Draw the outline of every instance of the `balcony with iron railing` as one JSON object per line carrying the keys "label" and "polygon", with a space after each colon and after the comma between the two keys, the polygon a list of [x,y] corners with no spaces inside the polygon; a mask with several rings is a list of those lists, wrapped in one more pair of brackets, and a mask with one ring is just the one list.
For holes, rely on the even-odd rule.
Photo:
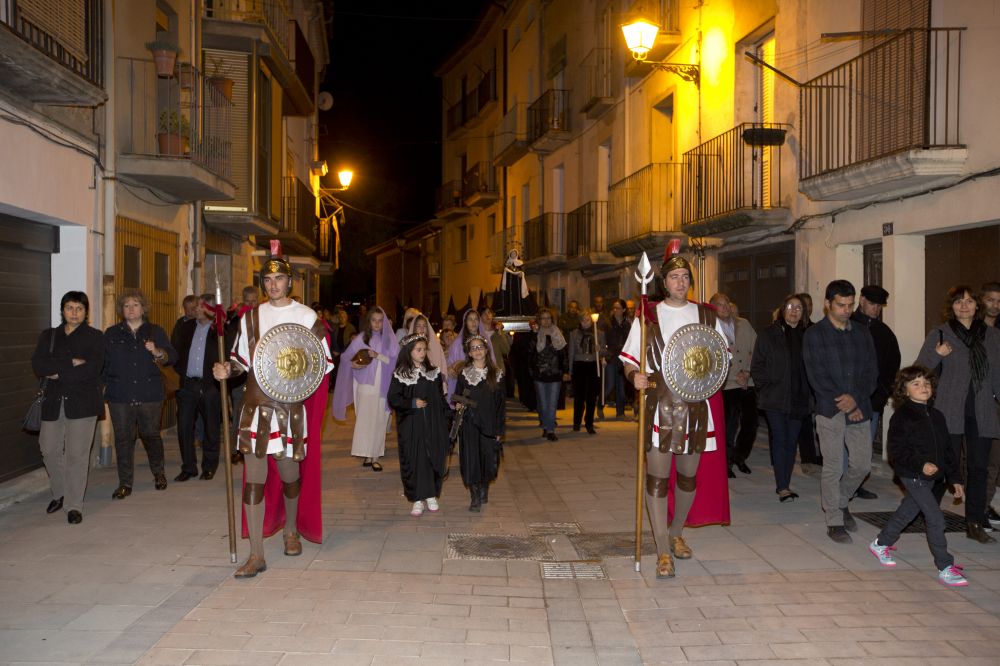
{"label": "balcony with iron railing", "polygon": [[967,151],[960,138],[960,109],[962,65],[962,41],[965,28],[905,29],[850,60],[803,84],[800,90],[799,190],[814,200],[838,200],[857,199],[945,185],[957,181],[964,172]]}
{"label": "balcony with iron railing", "polygon": [[519,254],[523,255],[523,244],[524,234],[522,225],[514,225],[502,229],[492,234],[489,239],[489,250],[490,268],[493,273],[501,273],[507,261],[508,253],[512,250],[517,250]]}
{"label": "balcony with iron railing", "polygon": [[317,249],[317,238],[319,227],[316,211],[316,197],[308,186],[295,176],[287,176],[282,178],[282,216],[277,236],[286,252],[292,255],[312,255]]}
{"label": "balcony with iron railing", "polygon": [[566,214],[566,243],[567,269],[586,271],[617,263],[618,261],[608,250],[608,201],[590,201]]}
{"label": "balcony with iron railing", "polygon": [[528,107],[528,143],[532,151],[543,153],[552,152],[569,141],[570,137],[569,129],[570,123],[569,90],[562,90],[550,89],[545,92]]}
{"label": "balcony with iron railing", "polygon": [[526,273],[541,273],[562,266],[566,263],[566,215],[562,213],[545,213],[524,222],[524,247],[523,258],[525,262],[523,268]]}
{"label": "balcony with iron railing", "polygon": [[173,77],[158,77],[153,60],[120,57],[116,61],[116,123],[119,153],[117,169],[119,178],[161,192],[166,198],[179,202],[232,199],[237,191],[230,181],[232,148],[230,133],[231,102],[195,68],[182,63]]}
{"label": "balcony with iron railing", "polygon": [[680,196],[681,163],[651,163],[609,187],[608,250],[617,257],[630,256],[646,250],[659,253],[670,239],[683,238],[685,234],[681,231]]}
{"label": "balcony with iron railing", "polygon": [[486,115],[491,104],[497,100],[496,77],[496,70],[490,70],[484,74],[479,83],[470,90],[455,104],[448,107],[446,114],[446,130],[449,135],[459,130],[477,125]]}
{"label": "balcony with iron railing", "polygon": [[527,105],[520,103],[513,105],[505,114],[494,136],[493,147],[494,165],[502,167],[511,166],[528,152],[528,138]]}
{"label": "balcony with iron railing", "polygon": [[13,97],[35,103],[71,106],[97,106],[107,99],[104,89],[103,0],[77,0],[73,2],[54,2],[43,0],[0,0],[0,82]]}
{"label": "balcony with iron railing", "polygon": [[463,195],[465,204],[470,207],[481,208],[488,206],[496,202],[498,198],[498,191],[496,177],[496,170],[492,163],[483,161],[477,163],[465,173],[463,185]]}
{"label": "balcony with iron railing", "polygon": [[609,48],[594,48],[583,60],[581,64],[585,77],[586,85],[584,101],[581,111],[587,114],[587,118],[597,118],[614,105],[613,81],[612,74],[613,50]]}
{"label": "balcony with iron railing", "polygon": [[287,96],[288,103],[281,106],[284,115],[309,115],[314,110],[315,60],[306,37],[292,13],[292,0],[213,0],[204,5],[202,29],[205,48],[229,50],[249,50],[249,43],[255,43],[258,55],[265,60]]}
{"label": "balcony with iron railing", "polygon": [[445,183],[437,188],[436,197],[436,217],[439,219],[447,219],[461,217],[466,215],[470,212],[464,201],[463,192],[463,184],[461,180],[453,180]]}
{"label": "balcony with iron railing", "polygon": [[319,269],[322,274],[331,275],[337,267],[338,260],[337,245],[339,241],[338,232],[334,227],[335,218],[317,219],[316,249],[313,256],[319,263]]}
{"label": "balcony with iron railing", "polygon": [[788,126],[774,123],[743,123],[726,132],[707,141],[684,154],[682,177],[683,194],[682,217],[682,230],[691,237],[737,237],[789,223],[788,207],[782,207],[781,177],[781,155]]}

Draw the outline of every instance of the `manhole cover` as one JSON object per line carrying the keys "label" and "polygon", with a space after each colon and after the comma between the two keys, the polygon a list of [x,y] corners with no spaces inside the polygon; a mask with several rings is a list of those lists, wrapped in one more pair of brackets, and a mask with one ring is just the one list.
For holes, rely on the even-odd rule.
{"label": "manhole cover", "polygon": [[[633,556],[635,551],[634,532],[616,532],[612,533],[584,533],[567,535],[581,559],[592,560],[599,560],[605,557],[618,557]],[[642,554],[648,555],[656,553],[655,543],[651,533],[643,533]]]}
{"label": "manhole cover", "polygon": [[[884,528],[894,512],[884,511],[886,512],[873,512],[851,513],[854,517],[879,528]],[[949,511],[942,511],[945,519],[945,532],[966,532],[965,517]],[[922,514],[918,516],[902,532],[907,533],[925,533],[926,529]]]}
{"label": "manhole cover", "polygon": [[542,579],[577,579],[600,580],[608,579],[606,573],[602,565],[594,562],[542,562]]}
{"label": "manhole cover", "polygon": [[533,535],[579,534],[581,530],[579,524],[574,522],[549,522],[547,523],[532,523],[528,524],[529,533]]}
{"label": "manhole cover", "polygon": [[554,554],[545,537],[538,536],[465,534],[449,534],[448,539],[448,559],[550,561],[555,559]]}

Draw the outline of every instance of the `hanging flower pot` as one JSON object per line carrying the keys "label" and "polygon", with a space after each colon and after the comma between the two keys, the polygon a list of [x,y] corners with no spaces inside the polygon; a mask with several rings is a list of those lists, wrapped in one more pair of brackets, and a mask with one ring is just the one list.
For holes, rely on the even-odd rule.
{"label": "hanging flower pot", "polygon": [[232,97],[234,84],[234,80],[223,76],[213,76],[208,79],[208,81],[227,101],[232,102]]}
{"label": "hanging flower pot", "polygon": [[173,77],[179,47],[175,44],[166,40],[156,40],[146,43],[146,47],[152,52],[158,78],[169,78]]}
{"label": "hanging flower pot", "polygon": [[742,137],[745,143],[754,146],[780,146],[784,144],[786,134],[786,130],[782,128],[769,128],[758,126],[753,126],[743,130]]}

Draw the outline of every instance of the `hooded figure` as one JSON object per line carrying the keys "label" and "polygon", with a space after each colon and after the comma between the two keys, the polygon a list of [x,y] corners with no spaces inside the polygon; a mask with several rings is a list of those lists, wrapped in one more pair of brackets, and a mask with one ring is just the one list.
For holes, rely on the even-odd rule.
{"label": "hooded figure", "polygon": [[[445,353],[436,333],[427,317],[421,313],[415,317],[409,322],[407,334],[415,334],[422,335],[428,339],[427,357],[431,364],[445,372],[447,367],[447,362]],[[416,330],[420,327],[419,322],[423,322],[427,330]]]}
{"label": "hooded figure", "polygon": [[351,343],[341,356],[343,366],[338,375],[333,398],[333,418],[338,421],[345,421],[347,406],[355,404],[356,421],[352,444],[352,455],[364,458],[364,466],[371,466],[374,472],[382,471],[382,467],[378,460],[384,453],[389,411],[386,399],[399,350],[399,345],[390,320],[382,308],[376,306],[370,310],[362,324],[362,331]]}

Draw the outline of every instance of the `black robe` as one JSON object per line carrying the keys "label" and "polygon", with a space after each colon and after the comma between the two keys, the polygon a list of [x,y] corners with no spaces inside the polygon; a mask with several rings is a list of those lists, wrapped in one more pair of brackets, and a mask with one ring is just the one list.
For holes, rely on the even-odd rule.
{"label": "black robe", "polygon": [[496,478],[501,448],[498,438],[503,436],[505,431],[505,394],[502,373],[493,389],[484,376],[475,384],[475,369],[469,366],[459,373],[456,386],[456,394],[466,397],[476,403],[476,407],[466,407],[459,438],[460,465],[463,482],[469,486],[488,483]]}
{"label": "black robe", "polygon": [[[446,465],[449,442],[449,422],[450,410],[444,398],[443,376],[437,368],[427,372],[416,370],[414,378],[401,378],[398,372],[393,375],[386,400],[397,416],[397,435],[400,472],[406,498],[411,502],[439,496]],[[427,401],[425,408],[415,408],[415,402],[418,398]]]}

